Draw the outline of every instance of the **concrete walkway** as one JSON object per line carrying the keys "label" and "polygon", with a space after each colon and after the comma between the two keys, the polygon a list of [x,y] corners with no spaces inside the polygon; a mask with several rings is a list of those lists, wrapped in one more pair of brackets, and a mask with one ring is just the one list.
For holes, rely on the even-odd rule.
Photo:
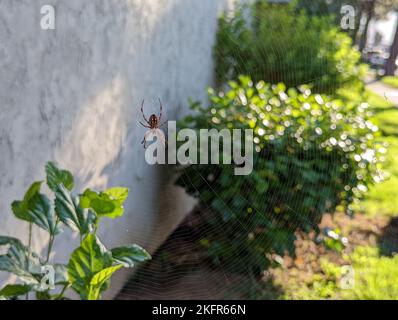
{"label": "concrete walkway", "polygon": [[375,80],[367,83],[367,88],[374,92],[383,97],[396,106],[398,106],[398,89],[386,85],[380,81]]}

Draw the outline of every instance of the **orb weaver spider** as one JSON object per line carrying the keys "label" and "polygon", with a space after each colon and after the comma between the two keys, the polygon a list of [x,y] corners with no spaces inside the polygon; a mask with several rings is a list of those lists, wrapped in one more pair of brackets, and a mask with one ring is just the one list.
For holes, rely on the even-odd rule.
{"label": "orb weaver spider", "polygon": [[141,111],[143,118],[146,123],[147,124],[145,124],[140,121],[139,122],[142,126],[149,129],[144,136],[143,141],[140,143],[143,144],[145,149],[147,148],[146,143],[150,135],[156,136],[159,141],[164,145],[165,145],[166,141],[165,136],[162,130],[160,128],[168,121],[166,121],[161,124],[162,115],[163,107],[160,99],[159,98],[160,108],[160,112],[159,117],[154,114],[151,115],[148,120],[145,115],[143,110],[144,104],[144,99],[142,102],[141,107]]}

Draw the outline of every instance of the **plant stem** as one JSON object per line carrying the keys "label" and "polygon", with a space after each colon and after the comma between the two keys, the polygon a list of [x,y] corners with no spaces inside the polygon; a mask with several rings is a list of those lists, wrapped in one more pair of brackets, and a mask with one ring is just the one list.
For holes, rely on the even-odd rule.
{"label": "plant stem", "polygon": [[[54,242],[55,238],[55,233],[54,235],[50,234],[49,242],[48,247],[46,262],[46,265],[49,261],[49,260],[51,252]],[[59,223],[59,219],[57,216],[55,224],[55,230],[56,230]],[[56,231],[53,232],[56,233]]]}
{"label": "plant stem", "polygon": [[55,237],[52,235],[50,235],[49,243],[48,245],[47,256],[46,261],[45,263],[47,264],[49,260],[51,252],[53,246],[54,240]]}
{"label": "plant stem", "polygon": [[55,300],[58,300],[62,298],[64,293],[69,286],[68,284],[65,284],[62,290]]}
{"label": "plant stem", "polygon": [[[31,250],[32,238],[32,227],[33,225],[30,221],[29,225],[28,244],[28,251],[27,264],[26,266],[28,271],[29,271],[30,263]],[[26,300],[30,299],[29,298],[29,294],[27,292],[26,296]]]}

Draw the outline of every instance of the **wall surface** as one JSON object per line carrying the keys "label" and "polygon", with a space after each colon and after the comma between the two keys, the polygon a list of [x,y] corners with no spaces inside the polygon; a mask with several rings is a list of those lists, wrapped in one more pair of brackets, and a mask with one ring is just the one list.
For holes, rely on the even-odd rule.
{"label": "wall surface", "polygon": [[[153,252],[190,209],[194,203],[183,195],[183,191],[171,185],[171,169],[146,165],[141,141],[146,130],[137,123],[141,118],[139,105],[142,99],[146,99],[146,112],[158,112],[157,98],[162,98],[166,119],[173,120],[187,112],[188,97],[205,101],[206,97],[205,88],[212,83],[212,46],[214,42],[218,15],[228,0],[50,0],[0,0],[0,234],[18,237],[26,241],[28,228],[13,217],[10,208],[11,201],[23,198],[24,191],[34,181],[43,179],[45,162],[52,159],[75,174],[78,193],[87,187],[98,189],[114,186],[127,186],[131,190],[124,217],[114,221],[108,220],[100,231],[104,243],[109,247],[128,242],[135,242]],[[67,230],[55,243],[54,259],[63,263],[78,242]],[[55,6],[55,30],[41,30],[41,7],[48,4]],[[35,228],[33,242],[35,251],[44,252],[48,236]],[[127,276],[126,272],[117,274],[108,298],[117,293]],[[2,285],[7,278],[3,273],[0,277]]]}

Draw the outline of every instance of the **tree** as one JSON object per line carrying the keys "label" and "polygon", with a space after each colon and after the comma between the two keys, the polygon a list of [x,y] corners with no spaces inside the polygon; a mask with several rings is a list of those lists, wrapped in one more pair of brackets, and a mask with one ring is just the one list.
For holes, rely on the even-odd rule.
{"label": "tree", "polygon": [[[361,52],[366,47],[368,30],[371,19],[384,19],[387,15],[390,12],[398,9],[398,0],[331,0],[327,1],[323,0],[296,0],[298,11],[303,9],[310,15],[314,15],[318,16],[331,15],[335,17],[335,23],[339,25],[341,18],[341,8],[345,5],[352,5],[355,9],[355,26],[354,30],[350,30],[349,33],[355,43],[359,44]],[[359,33],[361,25],[361,20],[365,21],[364,27],[361,33]]]}
{"label": "tree", "polygon": [[395,74],[396,64],[396,62],[395,64],[398,54],[398,22],[397,25],[393,42],[390,49],[390,54],[385,66],[385,75],[387,75],[391,76]]}
{"label": "tree", "polygon": [[375,10],[377,2],[377,0],[364,0],[362,4],[364,11],[363,9],[366,19],[366,20],[363,32],[362,32],[360,40],[359,49],[362,53],[364,49],[365,49],[367,41],[367,37],[369,25],[370,21],[371,21],[375,14]]}
{"label": "tree", "polygon": [[[390,54],[385,66],[385,75],[390,75],[390,76],[394,75],[396,69],[396,65],[395,62],[397,58],[398,54],[398,22],[397,24],[393,42],[390,48]],[[383,17],[384,16],[389,12],[393,11],[397,12],[398,10],[398,0],[383,0],[383,4],[379,5],[376,10],[376,14]]]}
{"label": "tree", "polygon": [[398,10],[398,0],[379,0],[375,8],[375,18],[379,19],[383,19],[386,17],[389,12]]}

